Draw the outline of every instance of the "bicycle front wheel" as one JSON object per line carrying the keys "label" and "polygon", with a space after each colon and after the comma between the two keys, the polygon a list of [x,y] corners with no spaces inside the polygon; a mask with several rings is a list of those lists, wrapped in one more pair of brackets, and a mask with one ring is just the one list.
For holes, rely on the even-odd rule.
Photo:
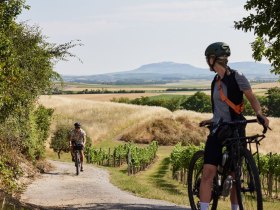
{"label": "bicycle front wheel", "polygon": [[76,175],[79,175],[80,169],[80,156],[79,152],[75,152],[75,161],[76,171]]}
{"label": "bicycle front wheel", "polygon": [[[193,156],[191,160],[188,172],[187,182],[188,186],[188,194],[189,200],[191,207],[192,210],[200,210],[200,206],[199,202],[200,202],[199,196],[199,191],[201,180],[203,167],[204,157],[204,151],[197,151]],[[216,210],[217,208],[218,200],[218,196],[213,192],[212,191],[212,196],[210,204],[210,209],[212,210]],[[214,182],[213,184],[213,190],[214,188]]]}
{"label": "bicycle front wheel", "polygon": [[240,210],[263,210],[263,208],[261,188],[259,176],[259,172],[253,157],[251,153],[248,149],[242,148],[240,151],[241,158],[237,164],[236,169],[237,174],[236,175],[236,186],[237,196],[239,207]]}

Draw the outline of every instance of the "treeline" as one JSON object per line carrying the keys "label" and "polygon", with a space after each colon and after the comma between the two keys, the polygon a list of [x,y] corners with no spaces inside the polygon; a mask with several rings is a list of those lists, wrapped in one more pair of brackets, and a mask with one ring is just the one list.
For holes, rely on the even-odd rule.
{"label": "treeline", "polygon": [[163,95],[162,97],[150,97],[142,96],[142,97],[130,100],[129,98],[125,97],[118,98],[114,98],[110,101],[113,102],[124,103],[140,105],[155,106],[159,106],[164,107],[172,111],[174,111],[182,108],[182,103],[189,97],[187,96],[167,96],[167,97]]}
{"label": "treeline", "polygon": [[94,89],[85,89],[80,91],[64,90],[56,89],[54,89],[50,92],[45,93],[48,94],[56,95],[67,94],[105,94],[122,93],[145,93],[145,91],[143,90],[116,90],[100,89],[92,90]]}
{"label": "treeline", "polygon": [[67,51],[76,44],[70,43],[59,45],[47,42],[45,37],[41,32],[38,26],[30,26],[25,23],[18,23],[15,21],[23,9],[29,9],[24,0],[0,1],[0,90],[1,94],[0,101],[0,168],[0,185],[1,189],[11,192],[21,187],[16,181],[24,172],[21,167],[26,163],[25,159],[34,164],[45,155],[45,144],[48,136],[51,118],[53,110],[38,105],[37,100],[40,95],[51,89],[52,83],[55,79],[59,79],[59,75],[53,70],[54,64],[61,59],[65,59],[67,55],[74,56]]}
{"label": "treeline", "polygon": [[[159,106],[164,107],[172,111],[183,109],[196,111],[197,112],[212,112],[211,100],[210,96],[203,92],[198,91],[194,95],[190,96],[182,96],[174,95],[172,98],[170,95],[167,97],[161,96],[163,97],[143,97],[130,100],[130,99],[124,97],[116,99],[116,97],[110,101],[114,102],[125,103],[141,105],[155,106]],[[276,87],[268,90],[265,96],[256,96],[260,103],[262,107],[263,112],[268,116],[276,117],[280,117],[280,88]],[[255,115],[255,113],[245,96],[244,101],[245,106],[244,115]]]}
{"label": "treeline", "polygon": [[166,89],[167,93],[168,91],[172,92],[170,91],[177,91],[175,92],[180,91],[208,91],[211,89],[207,88],[170,88]]}

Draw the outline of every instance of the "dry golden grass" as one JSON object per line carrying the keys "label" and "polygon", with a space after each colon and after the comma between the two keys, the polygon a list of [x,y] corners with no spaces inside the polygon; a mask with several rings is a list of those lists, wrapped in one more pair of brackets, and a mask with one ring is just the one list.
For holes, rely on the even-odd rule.
{"label": "dry golden grass", "polygon": [[[54,124],[58,121],[68,121],[70,124],[76,121],[80,121],[94,142],[101,141],[104,139],[114,139],[128,129],[142,125],[146,122],[151,122],[157,119],[183,119],[187,119],[191,122],[193,126],[197,125],[201,120],[211,118],[213,114],[203,114],[185,110],[177,111],[173,113],[164,108],[158,107],[139,106],[135,105],[123,104],[82,99],[83,94],[79,97],[72,95],[65,96],[42,96],[39,101],[46,106],[51,107],[55,109],[55,117]],[[268,131],[266,139],[261,142],[260,150],[264,153],[271,152],[279,152],[280,146],[280,141],[278,141],[280,134],[280,130],[278,126],[280,123],[280,118],[269,118],[272,131]],[[262,127],[256,124],[252,124],[247,126],[247,133],[250,134],[261,133]]]}
{"label": "dry golden grass", "polygon": [[154,116],[158,116],[167,117],[173,114],[166,109],[158,107],[151,107],[123,104],[108,102],[104,102],[88,100],[75,97],[53,96],[42,96],[39,101],[41,103],[47,107],[54,108],[55,110],[55,121],[68,121],[69,123],[73,123],[76,121],[80,121],[85,129],[88,131],[88,135],[92,138],[94,142],[101,140],[110,136],[118,134],[122,130],[128,127],[141,120],[150,118]]}
{"label": "dry golden grass", "polygon": [[196,123],[192,122],[189,117],[190,116],[184,115],[171,115],[173,116],[163,118],[155,116],[154,118],[137,123],[129,128],[129,129],[123,132],[118,139],[125,141],[130,141],[132,140],[137,143],[149,143],[154,140],[158,141],[159,145],[174,145],[180,142],[185,143],[193,143],[197,145],[202,141],[206,140],[207,129],[198,127]]}
{"label": "dry golden grass", "polygon": [[270,83],[265,83],[253,84],[252,87],[254,89],[259,89],[259,88],[263,89],[267,89],[275,87],[280,87],[280,83],[278,82],[272,82]]}
{"label": "dry golden grass", "polygon": [[[280,138],[279,140],[280,135],[280,131],[279,126],[280,122],[280,118],[277,118],[269,117],[270,122],[270,126],[272,129],[272,131],[268,130],[266,134],[265,133],[266,137],[262,142],[261,140],[260,151],[262,153],[268,153],[270,152],[275,153],[279,153],[280,149]],[[247,131],[246,129],[248,135],[252,135],[257,133],[261,134],[262,130],[262,126],[258,124],[252,123],[254,124],[248,124],[247,129]],[[247,117],[248,119],[250,118],[251,119],[253,117]]]}

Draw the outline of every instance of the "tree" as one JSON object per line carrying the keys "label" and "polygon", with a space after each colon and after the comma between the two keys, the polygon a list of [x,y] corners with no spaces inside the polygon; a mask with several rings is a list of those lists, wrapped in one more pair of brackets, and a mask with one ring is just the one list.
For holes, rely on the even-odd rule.
{"label": "tree", "polygon": [[212,112],[211,103],[211,101],[210,96],[209,96],[202,92],[198,91],[193,95],[191,96],[183,103],[181,105],[184,109],[191,110],[199,112]]}
{"label": "tree", "polygon": [[268,90],[267,95],[267,114],[270,116],[276,117],[280,117],[280,105],[279,107],[280,101],[280,88],[275,87]]}
{"label": "tree", "polygon": [[[49,123],[42,124],[37,124],[36,120],[40,118],[44,120],[49,120],[52,113],[40,108],[36,111],[36,103],[39,96],[49,91],[52,87],[54,80],[61,80],[60,75],[52,69],[56,63],[61,60],[65,60],[70,56],[74,56],[67,50],[80,44],[69,42],[62,44],[49,43],[44,35],[43,36],[38,26],[30,26],[25,23],[16,23],[16,19],[23,9],[30,9],[25,4],[25,0],[0,0],[0,120],[1,126],[5,127],[5,123],[9,123],[13,122],[13,127],[18,129],[18,133],[22,133],[16,137],[22,153],[33,159],[42,156],[35,153],[41,154],[41,150],[38,146],[37,137],[41,138],[41,142],[45,141],[48,131]],[[1,140],[6,139],[9,143],[9,137],[1,136]],[[41,126],[38,131],[38,126]]]}
{"label": "tree", "polygon": [[63,125],[58,125],[56,129],[51,138],[50,148],[52,148],[54,152],[56,152],[58,155],[59,160],[60,158],[60,156],[62,152],[69,152],[69,142],[68,138],[69,136],[69,132],[70,132],[72,127],[71,126]]}
{"label": "tree", "polygon": [[4,121],[8,116],[12,114],[16,116],[25,114],[35,102],[38,96],[48,91],[52,86],[54,80],[60,79],[59,74],[54,71],[53,68],[56,62],[60,60],[66,60],[67,56],[75,56],[67,51],[71,48],[81,44],[76,44],[72,42],[61,44],[56,44],[47,42],[46,37],[42,35],[39,27],[33,26],[29,26],[24,23],[16,23],[15,20],[17,16],[21,13],[22,9],[28,9],[24,0],[5,0],[0,2],[0,85],[0,121]]}
{"label": "tree", "polygon": [[267,58],[272,65],[271,73],[280,74],[280,19],[280,15],[279,11],[280,7],[280,0],[248,0],[243,8],[248,11],[252,11],[249,16],[245,17],[240,21],[234,21],[234,27],[239,30],[240,29],[246,32],[253,30],[256,36],[255,41],[251,43],[252,48],[253,52],[253,58],[257,61],[261,61],[263,57]]}

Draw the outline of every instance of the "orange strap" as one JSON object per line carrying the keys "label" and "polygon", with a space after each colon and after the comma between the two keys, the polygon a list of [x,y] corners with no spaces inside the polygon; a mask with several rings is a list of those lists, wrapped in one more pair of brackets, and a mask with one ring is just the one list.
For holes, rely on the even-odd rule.
{"label": "orange strap", "polygon": [[227,103],[229,107],[230,106],[235,112],[235,113],[239,114],[243,112],[244,110],[244,102],[240,103],[242,104],[236,105],[227,98],[224,94],[221,86],[220,79],[219,77],[217,80],[218,86],[218,88],[220,95],[222,101]]}

